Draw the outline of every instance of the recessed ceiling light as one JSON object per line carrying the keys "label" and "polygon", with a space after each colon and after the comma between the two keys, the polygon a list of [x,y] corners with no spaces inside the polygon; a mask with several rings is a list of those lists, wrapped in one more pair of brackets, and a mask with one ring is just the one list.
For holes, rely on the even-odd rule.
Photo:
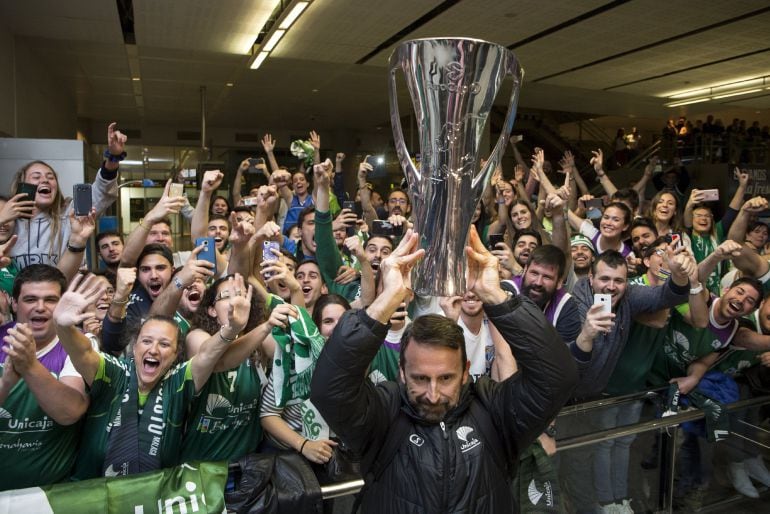
{"label": "recessed ceiling light", "polygon": [[132,80],[135,81],[140,81],[140,77],[133,77]]}
{"label": "recessed ceiling light", "polygon": [[316,93],[320,90],[316,89],[313,89],[311,91],[314,93]]}
{"label": "recessed ceiling light", "polygon": [[229,82],[225,84],[227,85],[225,86],[229,87],[233,87],[235,85],[231,82]]}

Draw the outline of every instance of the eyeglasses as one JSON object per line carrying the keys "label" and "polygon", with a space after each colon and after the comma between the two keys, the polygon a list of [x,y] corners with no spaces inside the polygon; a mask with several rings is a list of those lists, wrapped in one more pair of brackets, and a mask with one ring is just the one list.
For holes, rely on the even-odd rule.
{"label": "eyeglasses", "polygon": [[392,198],[390,200],[389,198],[389,203],[402,205],[406,205],[407,204],[407,200],[406,199]]}

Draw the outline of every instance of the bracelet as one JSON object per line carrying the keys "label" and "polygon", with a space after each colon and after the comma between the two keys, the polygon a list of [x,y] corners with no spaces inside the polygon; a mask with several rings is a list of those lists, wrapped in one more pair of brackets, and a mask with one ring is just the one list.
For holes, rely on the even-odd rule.
{"label": "bracelet", "polygon": [[104,153],[104,158],[108,160],[110,162],[118,162],[122,161],[126,158],[127,154],[125,151],[122,153],[118,155],[114,155],[110,153],[109,149],[107,149]]}
{"label": "bracelet", "polygon": [[114,297],[111,303],[117,305],[125,305],[129,302],[130,298],[130,297],[122,301],[116,300],[115,301]]}
{"label": "bracelet", "polygon": [[702,283],[700,283],[695,287],[691,287],[689,293],[690,295],[694,295],[698,294],[702,292],[704,288]]}
{"label": "bracelet", "polygon": [[219,333],[220,338],[225,342],[229,344],[233,343],[237,338],[237,336],[230,338],[226,337],[223,333],[225,326],[221,326]]}
{"label": "bracelet", "polygon": [[84,252],[86,248],[84,247],[77,247],[73,246],[68,242],[67,246],[67,250],[73,253],[82,253]]}
{"label": "bracelet", "polygon": [[144,221],[143,219],[139,222],[138,226],[148,231],[150,231],[150,227],[146,226],[143,222]]}
{"label": "bracelet", "polygon": [[305,446],[309,441],[309,439],[305,439],[300,448],[299,452],[301,455]]}

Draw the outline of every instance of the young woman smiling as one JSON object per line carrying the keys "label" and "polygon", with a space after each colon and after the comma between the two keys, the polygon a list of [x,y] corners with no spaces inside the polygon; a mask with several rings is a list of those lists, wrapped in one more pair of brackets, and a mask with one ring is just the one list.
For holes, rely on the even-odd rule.
{"label": "young woman smiling", "polygon": [[239,274],[228,281],[228,309],[227,324],[201,344],[197,355],[173,368],[180,354],[179,330],[173,319],[165,316],[151,316],[142,324],[130,349],[128,359],[119,359],[95,350],[88,339],[76,326],[92,314],[86,309],[103,293],[105,286],[97,276],[77,277],[62,297],[53,314],[56,331],[74,366],[88,386],[91,403],[84,423],[81,448],[73,477],[77,479],[135,474],[177,464],[182,433],[190,403],[207,382],[212,372],[233,368],[248,357],[249,349],[235,340],[248,320],[253,288],[245,288],[243,279]]}

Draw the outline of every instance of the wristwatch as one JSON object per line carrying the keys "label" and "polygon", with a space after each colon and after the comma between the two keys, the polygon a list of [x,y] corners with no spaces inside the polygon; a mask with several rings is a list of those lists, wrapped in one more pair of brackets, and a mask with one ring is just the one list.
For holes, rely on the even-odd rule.
{"label": "wristwatch", "polygon": [[545,428],[544,433],[550,437],[555,439],[557,433],[556,426],[555,424],[550,424],[552,425],[549,425]]}
{"label": "wristwatch", "polygon": [[180,290],[186,289],[183,283],[181,281],[178,276],[175,276],[173,281],[175,286]]}

